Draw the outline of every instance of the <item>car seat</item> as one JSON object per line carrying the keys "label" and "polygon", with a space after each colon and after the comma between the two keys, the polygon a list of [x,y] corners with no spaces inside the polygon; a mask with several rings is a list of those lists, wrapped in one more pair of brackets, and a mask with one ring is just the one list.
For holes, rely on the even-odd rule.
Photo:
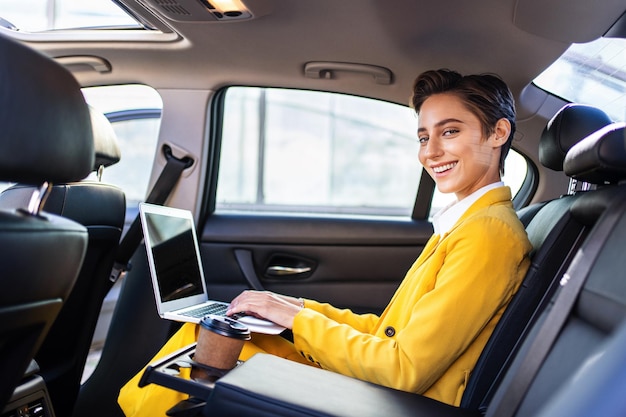
{"label": "car seat", "polygon": [[72,220],[43,211],[42,207],[49,194],[51,184],[80,180],[89,174],[94,160],[93,142],[89,111],[76,80],[68,71],[50,59],[5,36],[0,37],[0,180],[32,184],[34,191],[27,205],[0,209],[0,264],[2,272],[0,283],[0,400],[0,410],[5,409],[8,400],[21,379],[72,288],[84,258],[88,237],[85,227]]}
{"label": "car seat", "polygon": [[[95,152],[95,162],[92,169],[98,173],[98,181],[89,180],[54,185],[44,204],[44,211],[76,221],[87,228],[89,236],[87,252],[80,273],[70,294],[35,358],[40,369],[39,373],[45,380],[56,413],[65,416],[70,415],[79,390],[82,375],[103,300],[113,283],[109,278],[124,223],[125,213],[125,195],[121,189],[100,181],[104,168],[118,162],[120,158],[120,149],[112,126],[105,115],[90,106],[90,112]],[[0,193],[0,208],[24,204],[33,192],[33,186],[18,184]]]}

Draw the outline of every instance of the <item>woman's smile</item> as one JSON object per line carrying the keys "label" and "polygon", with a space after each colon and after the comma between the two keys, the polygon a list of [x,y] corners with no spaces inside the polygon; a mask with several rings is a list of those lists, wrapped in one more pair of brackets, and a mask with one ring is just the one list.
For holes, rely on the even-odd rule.
{"label": "woman's smile", "polygon": [[435,166],[432,167],[432,170],[437,174],[441,174],[448,171],[456,166],[458,162],[451,162],[453,163],[448,163],[443,165]]}
{"label": "woman's smile", "polygon": [[456,94],[441,93],[432,96],[425,100],[420,110],[418,134],[420,146],[419,153],[420,163],[424,166],[435,181],[440,192],[445,193],[454,193],[459,201],[485,185],[500,181],[499,168],[500,146],[495,133],[485,137],[484,130],[478,117],[468,109]]}

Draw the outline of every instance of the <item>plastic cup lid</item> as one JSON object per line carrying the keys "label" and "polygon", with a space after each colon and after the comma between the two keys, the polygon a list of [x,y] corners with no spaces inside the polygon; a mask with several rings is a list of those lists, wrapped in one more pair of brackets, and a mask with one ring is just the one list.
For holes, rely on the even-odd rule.
{"label": "plastic cup lid", "polygon": [[207,316],[202,319],[200,323],[201,326],[217,334],[228,337],[244,340],[250,340],[251,336],[248,327],[232,318],[219,316]]}

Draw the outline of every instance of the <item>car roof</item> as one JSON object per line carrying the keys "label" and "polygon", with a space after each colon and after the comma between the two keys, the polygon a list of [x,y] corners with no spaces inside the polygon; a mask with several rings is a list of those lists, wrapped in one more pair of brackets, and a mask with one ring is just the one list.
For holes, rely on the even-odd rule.
{"label": "car roof", "polygon": [[[464,73],[497,73],[510,85],[516,101],[517,129],[512,146],[532,162],[540,178],[533,202],[553,197],[567,190],[567,176],[542,168],[538,156],[538,142],[546,123],[567,101],[535,86],[532,81],[565,52],[572,43],[593,41],[610,31],[624,32],[626,16],[623,0],[495,0],[466,1],[452,0],[428,1],[404,0],[320,0],[313,2],[286,0],[241,0],[250,12],[242,18],[220,19],[206,7],[207,0],[114,0],[149,29],[56,30],[30,34],[1,27],[0,32],[6,33],[58,60],[71,71],[83,87],[134,83],[150,85],[162,95],[169,90],[171,96],[184,91],[195,91],[210,96],[224,87],[236,85],[294,88],[346,93],[408,105],[413,79],[425,69],[448,68]],[[190,109],[191,104],[171,104],[179,111],[206,113],[206,109]],[[191,135],[181,147],[197,146],[204,137]],[[187,127],[185,122],[164,118],[165,131],[172,130],[172,123]]]}
{"label": "car roof", "polygon": [[[289,0],[243,0],[253,16],[239,20],[218,20],[195,0],[121,0],[127,9],[165,34],[137,34],[127,31],[123,35],[108,33],[92,37],[93,41],[77,44],[66,40],[79,40],[80,34],[56,34],[58,42],[36,43],[36,47],[55,57],[83,54],[100,57],[111,65],[112,71],[104,77],[85,71],[75,72],[82,84],[141,82],[158,88],[216,89],[223,85],[239,84],[304,88],[346,92],[406,104],[414,76],[423,70],[446,67],[465,73],[493,72],[501,75],[510,86],[519,102],[527,85],[574,42],[587,42],[603,35],[624,11],[623,0],[606,0],[591,2],[584,0],[487,0],[467,2],[455,0],[426,1],[402,0],[371,1],[355,0],[305,2]],[[386,68],[392,73],[390,85],[377,84],[368,73],[335,71],[330,79],[306,77],[304,69],[308,62],[322,62],[363,64]],[[124,43],[100,41],[111,39],[126,39]]]}

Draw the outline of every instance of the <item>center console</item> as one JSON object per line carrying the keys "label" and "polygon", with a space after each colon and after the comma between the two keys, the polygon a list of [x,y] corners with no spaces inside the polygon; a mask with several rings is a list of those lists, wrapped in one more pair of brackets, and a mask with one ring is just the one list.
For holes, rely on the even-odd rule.
{"label": "center console", "polygon": [[141,386],[154,383],[189,394],[191,398],[168,411],[168,415],[176,416],[267,417],[304,415],[309,416],[368,417],[392,416],[433,417],[479,417],[479,412],[460,409],[419,395],[396,390],[305,365],[267,354],[258,354],[243,363],[239,363],[233,370],[205,381],[194,380],[189,377],[195,344],[180,350],[147,368],[140,383]]}

